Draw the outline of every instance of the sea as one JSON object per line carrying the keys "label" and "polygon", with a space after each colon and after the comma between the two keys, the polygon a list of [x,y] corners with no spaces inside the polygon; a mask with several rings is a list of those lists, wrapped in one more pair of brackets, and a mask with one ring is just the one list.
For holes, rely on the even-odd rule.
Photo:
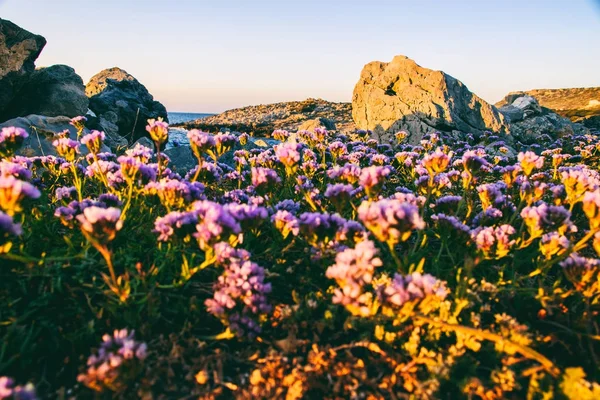
{"label": "sea", "polygon": [[[167,144],[166,148],[176,147],[181,145],[185,145],[189,143],[187,136],[187,130],[183,128],[179,127],[169,127],[169,140]],[[215,114],[205,113],[195,113],[173,112],[168,112],[169,124],[174,124],[187,122],[192,121],[198,119],[205,118]]]}
{"label": "sea", "polygon": [[205,113],[194,113],[174,112],[168,112],[168,118],[170,124],[183,123],[210,116],[215,114]]}

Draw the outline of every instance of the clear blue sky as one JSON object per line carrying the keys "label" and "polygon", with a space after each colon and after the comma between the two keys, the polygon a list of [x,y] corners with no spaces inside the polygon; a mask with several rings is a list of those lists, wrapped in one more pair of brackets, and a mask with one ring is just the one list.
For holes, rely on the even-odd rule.
{"label": "clear blue sky", "polygon": [[496,102],[509,91],[542,88],[600,86],[600,4],[598,0],[369,0],[343,0],[211,1],[189,0],[0,0],[0,16],[46,38],[48,43],[36,65],[66,64],[75,68],[85,81],[104,68],[119,66],[138,78],[171,111],[217,112],[238,106],[319,97],[333,101],[349,101],[363,65],[373,60],[388,61],[396,54],[407,55],[424,67],[443,70],[461,80],[473,91],[490,102]]}

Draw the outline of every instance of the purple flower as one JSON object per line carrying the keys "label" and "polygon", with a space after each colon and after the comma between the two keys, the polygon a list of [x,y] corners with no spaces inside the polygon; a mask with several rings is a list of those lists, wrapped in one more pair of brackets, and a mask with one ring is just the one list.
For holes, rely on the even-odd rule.
{"label": "purple flower", "polygon": [[128,368],[136,369],[147,357],[147,344],[134,339],[134,330],[130,332],[125,329],[121,330],[115,330],[112,336],[107,334],[102,337],[102,342],[96,354],[92,354],[87,361],[87,369],[85,373],[80,374],[77,378],[78,381],[91,388],[98,390],[105,388],[109,388],[112,390],[121,389],[129,383],[122,378],[122,373],[126,373]]}
{"label": "purple flower", "polygon": [[254,205],[230,203],[224,206],[225,210],[231,214],[241,225],[244,230],[255,228],[264,220],[268,218],[268,212],[266,208],[260,206]]}
{"label": "purple flower", "polygon": [[18,179],[26,181],[30,181],[32,174],[27,163],[23,162],[15,162],[13,157],[13,161],[5,160],[0,160],[0,176],[12,176]]}
{"label": "purple flower", "polygon": [[285,130],[274,130],[272,133],[272,137],[277,140],[282,141],[282,142],[287,140],[289,136],[289,132]]}
{"label": "purple flower", "polygon": [[198,170],[198,180],[206,183],[210,183],[219,182],[223,174],[223,170],[217,165],[210,163],[204,162],[197,166],[188,172],[185,177],[186,180],[191,180],[195,175]]}
{"label": "purple flower", "polygon": [[21,225],[14,222],[12,217],[0,211],[0,254],[8,251],[11,246],[10,242],[11,238],[22,235],[22,230]]}
{"label": "purple flower", "polygon": [[21,146],[25,139],[29,136],[26,130],[16,127],[5,127],[0,130],[0,156],[8,157],[13,154],[15,150],[17,150]]}
{"label": "purple flower", "polygon": [[230,150],[231,150],[237,141],[236,136],[228,133],[219,133],[214,136],[215,148],[215,154],[213,155],[213,159],[216,159]]}
{"label": "purple flower", "polygon": [[195,212],[185,212],[173,211],[162,217],[158,217],[155,221],[153,233],[154,232],[159,234],[158,241],[166,241],[170,240],[174,237],[183,238],[181,239],[189,238],[192,234],[196,232],[196,226],[198,222],[198,214]]}
{"label": "purple flower", "polygon": [[441,213],[432,215],[431,218],[435,223],[440,232],[439,231],[442,240],[446,240],[450,238],[454,238],[459,237],[464,242],[470,238],[470,228],[466,225],[462,223],[459,219],[454,216],[449,216]]}
{"label": "purple flower", "polygon": [[58,187],[55,192],[55,196],[57,200],[72,200],[77,194],[77,189],[73,186],[69,187]]}
{"label": "purple flower", "polygon": [[336,209],[340,210],[349,203],[351,198],[353,198],[357,191],[352,185],[348,184],[337,183],[332,185],[328,183],[324,196],[330,200],[336,207]]}
{"label": "purple flower", "polygon": [[332,156],[336,159],[341,157],[345,154],[347,154],[347,148],[345,144],[340,141],[336,141],[329,144],[328,148]]}
{"label": "purple flower", "polygon": [[544,157],[541,157],[530,151],[526,151],[528,152],[522,153],[522,152],[518,154],[518,160],[523,171],[525,175],[529,176],[535,168],[539,169],[543,167],[544,161]]}
{"label": "purple flower", "polygon": [[380,286],[378,290],[380,301],[385,305],[400,307],[408,302],[422,299],[428,296],[435,296],[442,300],[445,299],[449,292],[445,285],[445,282],[440,281],[430,274],[422,274],[417,271],[409,275],[405,276],[396,273],[393,279],[389,284]]}
{"label": "purple flower", "polygon": [[204,200],[193,203],[193,210],[198,216],[198,222],[196,226],[196,231],[193,236],[197,239],[201,249],[205,249],[209,246],[219,241],[228,240],[231,236],[239,234],[242,230],[240,225],[232,215],[227,210],[223,205],[209,201]]}
{"label": "purple flower", "polygon": [[204,185],[198,182],[191,183],[187,181],[180,181],[176,179],[166,179],[166,178],[156,182],[150,182],[143,188],[147,194],[157,195],[164,206],[168,208],[177,207],[183,207],[185,203],[200,199],[204,190]]}
{"label": "purple flower", "polygon": [[359,179],[359,183],[365,190],[368,196],[372,196],[377,194],[379,192],[385,181],[385,179],[391,172],[390,168],[386,166],[371,166],[362,169]]}
{"label": "purple flower", "polygon": [[76,219],[79,221],[82,231],[96,240],[104,242],[113,240],[115,238],[116,234],[123,226],[123,221],[120,219],[122,211],[115,207],[103,208],[96,206],[91,206],[84,209],[82,214],[77,215]]}
{"label": "purple flower", "polygon": [[327,174],[329,178],[334,180],[338,179],[346,182],[352,184],[357,182],[361,174],[361,168],[355,164],[349,163],[341,167],[337,165],[327,171]]}
{"label": "purple flower", "polygon": [[107,176],[111,173],[115,173],[120,168],[119,164],[112,161],[105,161],[100,159],[97,161],[92,163],[86,167],[85,175],[91,178],[94,177],[98,177],[102,174]]}
{"label": "purple flower", "polygon": [[326,276],[330,279],[335,279],[339,287],[334,290],[333,303],[343,305],[352,313],[356,315],[369,316],[372,312],[372,296],[364,291],[364,286],[370,284],[372,281],[375,269],[383,265],[381,259],[377,257],[377,249],[372,241],[366,240],[356,244],[355,248],[346,249],[336,255],[335,264],[329,267],[326,272]]}
{"label": "purple flower", "polygon": [[458,210],[458,206],[462,200],[461,196],[446,195],[436,200],[435,207],[435,211],[446,214],[455,214]]}
{"label": "purple flower", "polygon": [[394,245],[409,238],[413,230],[421,230],[425,228],[425,224],[420,216],[418,207],[413,204],[402,202],[398,200],[385,199],[375,202],[365,201],[358,207],[358,217],[363,223],[375,236],[378,240]]}
{"label": "purple flower", "polygon": [[36,199],[40,197],[41,193],[35,186],[28,182],[20,180],[11,175],[9,176],[0,176],[0,208],[4,210],[7,214],[12,215],[23,210],[21,202],[27,199]]}
{"label": "purple flower", "polygon": [[566,201],[572,204],[582,201],[583,198],[586,192],[595,190],[599,185],[599,181],[596,173],[586,168],[578,167],[571,168],[564,168],[560,169],[561,173],[561,181],[564,187],[567,197]]}
{"label": "purple flower", "polygon": [[8,377],[4,376],[0,378],[0,399],[6,399],[11,398],[15,400],[35,400],[38,398],[35,391],[33,384],[29,383],[24,386],[19,385],[14,387],[14,380]]}
{"label": "purple flower", "polygon": [[271,187],[281,182],[281,180],[277,174],[274,170],[268,168],[256,167],[252,167],[251,171],[252,175],[251,178],[252,184],[256,189],[258,191],[266,191]]}
{"label": "purple flower", "polygon": [[515,244],[516,243],[513,237],[516,232],[515,228],[507,224],[505,224],[498,227],[480,227],[471,232],[471,236],[477,247],[486,257],[499,259],[507,255]]}
{"label": "purple flower", "polygon": [[278,210],[271,218],[272,221],[275,227],[282,235],[285,240],[290,233],[294,236],[297,236],[299,232],[299,222],[297,218],[290,212],[285,210]]}
{"label": "purple flower", "polygon": [[60,137],[52,142],[52,145],[56,148],[57,152],[60,156],[65,158],[69,162],[74,160],[77,153],[79,153],[79,142],[73,140],[68,137]]}
{"label": "purple flower", "polygon": [[281,201],[274,206],[275,210],[284,210],[288,211],[292,213],[296,213],[300,211],[301,205],[297,202],[294,201],[290,199],[286,199]]}
{"label": "purple flower", "polygon": [[134,147],[125,151],[125,155],[136,158],[143,163],[147,163],[151,159],[153,154],[153,150],[140,144],[141,143],[136,143]]}
{"label": "purple flower", "polygon": [[148,119],[148,125],[146,126],[146,130],[149,134],[150,138],[158,145],[165,143],[168,139],[168,133],[169,135],[168,127],[169,127],[168,123],[163,121],[163,120],[160,116],[157,120],[153,119]]}
{"label": "purple flower", "polygon": [[93,130],[88,134],[81,138],[81,143],[85,145],[89,149],[90,153],[95,154],[99,153],[101,149],[103,141],[105,140],[105,134],[101,131]]}
{"label": "purple flower", "polygon": [[540,242],[540,251],[546,258],[548,261],[554,257],[563,255],[570,247],[570,242],[565,236],[561,235],[556,232],[552,232],[543,235]]}
{"label": "purple flower", "polygon": [[191,129],[187,135],[191,148],[198,158],[203,153],[215,146],[215,140],[213,136],[206,132],[201,131],[196,129]]}
{"label": "purple flower", "polygon": [[300,160],[300,154],[298,150],[299,145],[292,143],[285,143],[274,146],[275,154],[280,163],[281,163],[285,166],[287,170],[290,170],[296,166]]}
{"label": "purple flower", "polygon": [[235,250],[225,243],[220,243],[215,246],[216,257],[223,266],[224,271],[215,284],[213,298],[207,299],[205,304],[209,312],[219,318],[234,332],[241,337],[254,338],[261,330],[257,320],[260,315],[270,312],[271,308],[267,300],[267,294],[271,292],[271,283],[265,283],[265,269],[249,260],[249,253],[244,250]]}
{"label": "purple flower", "polygon": [[439,173],[444,172],[450,163],[451,156],[443,152],[439,147],[435,152],[426,154],[421,161],[421,165],[427,170],[428,174],[433,176]]}

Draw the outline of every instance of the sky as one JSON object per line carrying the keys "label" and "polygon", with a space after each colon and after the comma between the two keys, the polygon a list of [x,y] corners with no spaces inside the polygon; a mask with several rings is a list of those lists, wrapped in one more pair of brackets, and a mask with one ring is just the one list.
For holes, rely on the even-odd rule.
{"label": "sky", "polygon": [[361,0],[254,0],[203,1],[194,0],[0,0],[0,17],[45,37],[48,42],[37,62],[37,66],[64,64],[72,66],[85,82],[102,69],[117,66],[132,74],[170,111],[197,112],[218,112],[240,106],[306,99],[312,97],[335,101],[351,101],[353,89],[364,65],[372,61],[389,61],[396,55],[406,55],[424,67],[444,71],[465,83],[469,89],[493,104],[510,91],[549,88],[600,86],[600,0]]}

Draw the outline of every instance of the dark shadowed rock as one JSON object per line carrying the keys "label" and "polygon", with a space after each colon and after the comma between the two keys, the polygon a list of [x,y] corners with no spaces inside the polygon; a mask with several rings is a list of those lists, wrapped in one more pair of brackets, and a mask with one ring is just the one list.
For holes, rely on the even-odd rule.
{"label": "dark shadowed rock", "polygon": [[7,20],[0,19],[0,122],[13,117],[7,113],[7,108],[13,100],[15,96],[22,86],[27,78],[35,69],[35,61],[39,55],[46,43],[45,38],[27,31]]}
{"label": "dark shadowed rock", "polygon": [[88,107],[88,99],[85,93],[85,87],[80,76],[76,74],[74,69],[65,65],[55,65],[35,70],[26,81],[11,104],[9,114],[17,116],[23,116],[34,114],[49,116],[62,116],[73,117],[86,114]]}
{"label": "dark shadowed rock", "polygon": [[167,112],[165,107],[153,98],[144,85],[125,71],[117,67],[104,70],[92,77],[90,81],[86,86],[85,92],[89,99],[89,108],[98,116],[101,125],[105,127],[105,132],[110,131],[110,135],[119,135],[126,138],[131,142],[138,138],[146,135],[145,127],[148,119],[161,117],[167,121]]}
{"label": "dark shadowed rock", "polygon": [[179,146],[177,147],[172,147],[162,152],[170,158],[169,166],[172,170],[182,175],[182,176],[195,167],[198,163],[196,158],[191,150],[190,146]]}
{"label": "dark shadowed rock", "polygon": [[[25,140],[22,146],[17,153],[21,155],[28,156],[57,155],[52,143],[56,134],[68,130],[71,139],[77,139],[77,129],[70,124],[70,118],[62,116],[56,117],[51,117],[36,115],[28,115],[30,116],[12,119],[0,124],[0,128],[9,127],[13,126],[23,128],[29,133],[29,137]],[[80,146],[81,154],[87,154],[87,150],[85,146]],[[109,151],[108,147],[103,146],[102,151]],[[83,135],[89,133],[89,130],[85,129]]]}
{"label": "dark shadowed rock", "polygon": [[485,131],[504,133],[509,130],[504,118],[496,108],[474,94],[460,81],[441,71],[436,71],[421,67],[406,56],[396,56],[390,63],[372,62],[363,67],[359,81],[354,88],[352,106],[352,116],[358,128],[372,130],[379,140],[388,139],[396,132],[402,130],[409,132],[411,141],[416,142],[426,134],[437,131],[448,132],[458,131],[466,133],[481,133]]}

